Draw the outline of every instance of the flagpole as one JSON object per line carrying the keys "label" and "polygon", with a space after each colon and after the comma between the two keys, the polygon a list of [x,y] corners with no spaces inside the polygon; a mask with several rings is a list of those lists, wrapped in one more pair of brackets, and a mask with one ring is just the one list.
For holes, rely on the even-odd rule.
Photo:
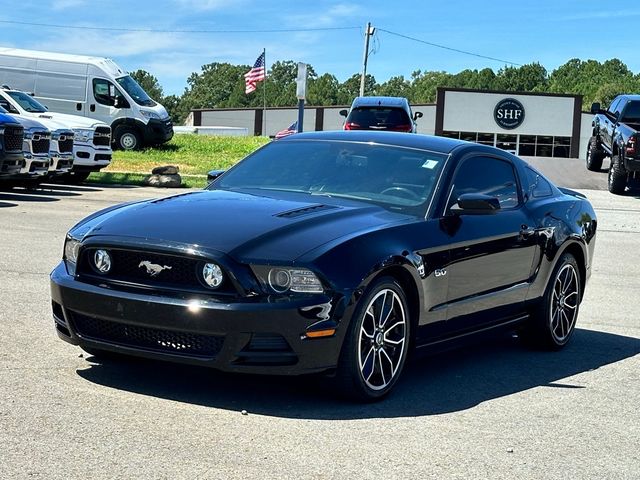
{"label": "flagpole", "polygon": [[267,132],[266,111],[266,95],[267,77],[267,73],[266,52],[266,48],[263,48],[264,64],[264,70],[265,76],[263,84],[263,119],[264,131],[264,135],[267,136]]}

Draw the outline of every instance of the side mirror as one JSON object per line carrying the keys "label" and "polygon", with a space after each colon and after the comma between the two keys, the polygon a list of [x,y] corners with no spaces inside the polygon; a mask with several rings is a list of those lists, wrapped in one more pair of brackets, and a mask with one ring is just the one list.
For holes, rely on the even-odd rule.
{"label": "side mirror", "polygon": [[592,103],[591,108],[591,110],[590,110],[592,114],[596,114],[600,111],[601,105],[602,104],[595,102],[597,103]]}
{"label": "side mirror", "polygon": [[418,111],[414,113],[413,119],[416,120],[423,117],[423,113]]}
{"label": "side mirror", "polygon": [[339,114],[342,116],[346,118],[348,115],[348,110],[344,109],[342,110],[341,111],[340,109]]}
{"label": "side mirror", "polygon": [[478,193],[466,193],[459,196],[456,203],[450,209],[451,212],[456,215],[467,214],[473,215],[492,214],[500,210],[500,204],[498,198],[487,195]]}
{"label": "side mirror", "polygon": [[225,171],[226,170],[212,170],[207,173],[207,181],[210,182],[211,182],[221,176]]}

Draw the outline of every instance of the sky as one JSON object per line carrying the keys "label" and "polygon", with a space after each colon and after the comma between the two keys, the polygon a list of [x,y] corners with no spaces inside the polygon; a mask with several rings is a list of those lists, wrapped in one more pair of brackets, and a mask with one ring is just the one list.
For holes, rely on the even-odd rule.
{"label": "sky", "polygon": [[[104,3],[93,0],[2,0],[12,7],[0,9],[0,46],[109,57],[129,72],[143,68],[157,77],[166,94],[183,94],[190,73],[200,72],[202,65],[214,62],[252,65],[264,47],[268,67],[277,60],[291,60],[310,64],[318,74],[332,73],[342,82],[362,69],[365,25],[370,22],[376,30],[371,42],[368,70],[380,84],[396,74],[408,77],[416,70],[435,70],[456,73],[465,69],[491,68],[496,71],[505,66],[538,62],[550,71],[572,58],[603,60],[618,57],[635,73],[640,72],[640,58],[637,54],[636,40],[640,18],[640,3],[627,1],[616,2],[615,8],[604,9],[602,3],[591,0],[482,1],[464,0],[434,1],[324,0],[291,2],[276,0],[112,0]],[[403,38],[399,34],[446,47],[442,48]],[[450,49],[465,51],[479,56],[462,53]]]}

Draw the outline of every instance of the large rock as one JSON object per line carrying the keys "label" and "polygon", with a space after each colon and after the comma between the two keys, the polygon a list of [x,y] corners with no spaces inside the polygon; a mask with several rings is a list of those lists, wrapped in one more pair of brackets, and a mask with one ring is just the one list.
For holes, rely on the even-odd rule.
{"label": "large rock", "polygon": [[170,165],[166,165],[168,166],[162,166],[156,167],[150,172],[154,175],[175,175],[179,173],[179,167]]}
{"label": "large rock", "polygon": [[165,188],[173,188],[181,186],[181,177],[179,174],[165,175],[153,174],[145,178],[144,183],[149,186]]}

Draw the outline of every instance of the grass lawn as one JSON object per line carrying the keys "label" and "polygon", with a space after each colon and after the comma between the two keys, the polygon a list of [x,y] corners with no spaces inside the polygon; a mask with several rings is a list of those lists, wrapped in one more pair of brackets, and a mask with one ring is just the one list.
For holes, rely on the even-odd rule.
{"label": "grass lawn", "polygon": [[88,181],[94,183],[113,183],[141,185],[145,175],[150,174],[152,169],[157,166],[170,165],[178,166],[185,187],[203,187],[206,183],[206,173],[213,169],[227,169],[236,163],[245,156],[269,141],[266,137],[209,136],[190,134],[176,134],[171,141],[163,145],[138,151],[126,151],[118,150],[114,151],[113,160],[111,164],[100,172],[91,174]]}

